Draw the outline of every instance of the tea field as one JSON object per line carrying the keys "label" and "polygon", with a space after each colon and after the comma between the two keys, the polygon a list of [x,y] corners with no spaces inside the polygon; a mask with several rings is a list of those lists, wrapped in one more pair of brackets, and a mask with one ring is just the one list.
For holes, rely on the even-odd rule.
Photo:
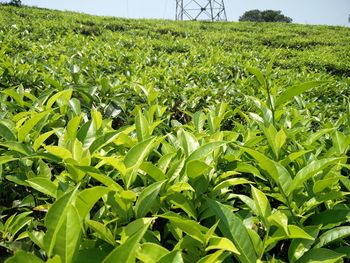
{"label": "tea field", "polygon": [[350,257],[350,103],[350,28],[291,24],[180,22],[161,20],[138,20],[111,18],[25,7],[17,8],[0,4],[0,261],[37,263],[142,262],[150,263],[213,262],[348,262]]}

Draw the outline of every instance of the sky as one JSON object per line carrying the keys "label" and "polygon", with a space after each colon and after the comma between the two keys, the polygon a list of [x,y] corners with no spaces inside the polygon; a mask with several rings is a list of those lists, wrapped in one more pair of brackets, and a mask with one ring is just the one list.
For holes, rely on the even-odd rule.
{"label": "sky", "polygon": [[[239,17],[246,11],[253,9],[267,10],[265,9],[281,10],[283,14],[292,18],[294,23],[309,24],[324,24],[331,25],[350,26],[349,20],[350,10],[350,0],[246,0],[242,1],[234,0],[224,0],[226,8],[227,17],[229,21],[237,21]],[[149,18],[174,19],[175,15],[175,0],[62,0],[58,1],[50,0],[22,0],[22,3],[28,5],[63,10],[77,11],[96,15],[111,16],[133,18]],[[205,2],[206,0],[196,0]],[[184,0],[185,2],[191,0]]]}

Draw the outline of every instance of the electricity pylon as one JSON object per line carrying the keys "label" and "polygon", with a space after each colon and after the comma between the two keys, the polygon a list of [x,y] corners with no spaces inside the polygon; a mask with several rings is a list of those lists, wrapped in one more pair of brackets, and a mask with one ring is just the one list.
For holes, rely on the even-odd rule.
{"label": "electricity pylon", "polygon": [[223,21],[227,21],[226,11],[225,9],[224,0],[176,0],[176,20],[200,20]]}

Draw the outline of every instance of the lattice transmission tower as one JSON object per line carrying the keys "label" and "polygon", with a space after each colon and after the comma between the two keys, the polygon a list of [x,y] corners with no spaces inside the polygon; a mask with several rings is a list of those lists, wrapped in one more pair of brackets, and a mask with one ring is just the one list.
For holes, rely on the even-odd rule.
{"label": "lattice transmission tower", "polygon": [[224,0],[176,0],[176,20],[200,20],[223,21],[227,21],[226,11],[225,9]]}

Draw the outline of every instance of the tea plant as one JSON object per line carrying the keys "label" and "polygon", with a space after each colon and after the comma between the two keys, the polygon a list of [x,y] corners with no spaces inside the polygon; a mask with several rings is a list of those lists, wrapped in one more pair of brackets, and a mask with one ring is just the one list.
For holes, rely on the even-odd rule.
{"label": "tea plant", "polygon": [[[350,183],[349,177],[350,113],[347,51],[349,47],[348,29],[320,26],[239,24],[175,23],[169,21],[129,20],[96,17],[79,14],[20,7],[0,6],[1,22],[0,91],[0,243],[1,259],[10,262],[309,262],[317,261],[342,262],[349,259],[350,213],[349,201]],[[321,56],[317,63],[313,63],[312,56]],[[332,53],[324,55],[331,47]]]}

